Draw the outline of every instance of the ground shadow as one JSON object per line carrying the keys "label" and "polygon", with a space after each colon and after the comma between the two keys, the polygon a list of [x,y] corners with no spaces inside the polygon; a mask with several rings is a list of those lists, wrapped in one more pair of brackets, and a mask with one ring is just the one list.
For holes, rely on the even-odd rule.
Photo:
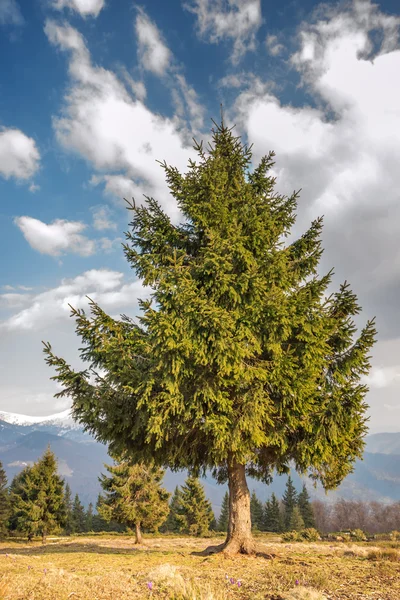
{"label": "ground shadow", "polygon": [[177,550],[168,550],[160,548],[156,548],[148,545],[139,545],[136,547],[117,547],[103,546],[92,544],[88,544],[71,542],[69,543],[59,543],[51,544],[26,546],[22,547],[6,547],[0,548],[0,554],[19,555],[19,556],[42,555],[74,553],[109,554],[125,554],[134,555],[140,553],[152,553],[169,554]]}

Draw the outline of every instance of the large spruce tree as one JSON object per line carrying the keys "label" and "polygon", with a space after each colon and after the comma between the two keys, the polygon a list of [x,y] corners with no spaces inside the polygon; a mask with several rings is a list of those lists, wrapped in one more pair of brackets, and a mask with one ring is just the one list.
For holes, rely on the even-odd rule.
{"label": "large spruce tree", "polygon": [[79,310],[72,310],[83,345],[81,356],[88,364],[87,370],[75,371],[45,343],[46,361],[58,371],[54,378],[65,387],[60,394],[73,398],[73,416],[117,454],[127,451],[135,462],[153,460],[158,465],[204,471],[211,468],[220,482],[228,480],[230,492],[230,521],[226,542],[221,548],[228,552],[253,552],[250,518],[250,498],[245,473],[269,482],[274,470],[284,474],[292,463],[298,471],[321,481],[326,490],[337,486],[352,469],[354,461],[362,455],[366,425],[365,385],[359,381],[369,370],[369,355],[376,333],[373,320],[368,322],[357,338],[353,317],[361,311],[355,295],[345,281],[337,293],[326,296],[333,272],[320,276],[317,269],[323,251],[321,245],[322,217],[315,220],[304,234],[291,243],[284,243],[295,222],[298,193],[286,198],[275,191],[272,151],[251,171],[251,150],[223,123],[213,130],[213,141],[207,150],[197,142],[198,162],[190,160],[186,175],[162,162],[170,190],[181,211],[182,223],[175,226],[154,198],[148,198],[143,206],[131,205],[133,218],[124,248],[127,259],[137,276],[151,289],[151,300],[140,302],[141,315],[137,321],[124,315],[120,320],[110,317],[93,301],[90,316]]}
{"label": "large spruce tree", "polygon": [[10,501],[8,489],[7,484],[7,478],[1,462],[0,463],[0,538],[5,536],[7,534],[8,526],[8,520],[10,516]]}
{"label": "large spruce tree", "polygon": [[152,531],[157,531],[159,526],[166,521],[169,510],[169,494],[161,485],[164,474],[163,470],[150,464],[133,464],[126,460],[122,460],[114,465],[105,465],[110,475],[109,476],[102,474],[100,481],[105,493],[104,501],[98,507],[99,514],[109,521],[114,520],[135,530],[137,544],[142,543],[142,528],[146,528]]}
{"label": "large spruce tree", "polygon": [[30,539],[33,535],[41,535],[43,543],[46,543],[47,534],[58,531],[61,526],[65,525],[66,513],[64,499],[64,482],[57,473],[57,463],[55,455],[48,447],[41,458],[31,467],[26,468],[15,477],[10,489],[10,499],[12,508],[14,528],[26,533]]}

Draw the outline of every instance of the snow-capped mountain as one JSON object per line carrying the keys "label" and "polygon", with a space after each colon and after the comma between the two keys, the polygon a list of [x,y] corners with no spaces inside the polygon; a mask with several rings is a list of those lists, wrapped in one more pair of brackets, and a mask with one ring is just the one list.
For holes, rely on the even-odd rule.
{"label": "snow-capped mountain", "polygon": [[0,420],[4,421],[10,424],[26,426],[33,425],[38,425],[42,424],[58,426],[64,428],[70,428],[79,429],[82,427],[73,420],[70,409],[65,410],[65,411],[48,416],[31,416],[2,411],[0,411]]}

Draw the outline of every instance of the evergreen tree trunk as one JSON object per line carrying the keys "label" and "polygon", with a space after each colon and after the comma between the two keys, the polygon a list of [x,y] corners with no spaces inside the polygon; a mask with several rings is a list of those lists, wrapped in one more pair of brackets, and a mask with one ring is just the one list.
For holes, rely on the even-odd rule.
{"label": "evergreen tree trunk", "polygon": [[235,460],[232,464],[228,465],[229,505],[229,517],[227,538],[224,547],[224,552],[229,553],[240,553],[249,554],[254,553],[255,549],[254,541],[251,532],[250,495],[245,474],[245,465],[240,465]]}
{"label": "evergreen tree trunk", "polygon": [[208,554],[222,551],[227,554],[255,554],[255,545],[251,530],[250,493],[247,484],[245,473],[245,465],[237,463],[235,460],[228,465],[229,505],[229,516],[227,537],[224,543],[220,545],[210,547],[204,552]]}
{"label": "evergreen tree trunk", "polygon": [[135,540],[135,544],[142,544],[142,536],[141,531],[140,522],[136,522],[135,525],[135,536],[136,536]]}
{"label": "evergreen tree trunk", "polygon": [[47,532],[46,528],[43,528],[42,533],[42,543],[45,544],[47,540]]}

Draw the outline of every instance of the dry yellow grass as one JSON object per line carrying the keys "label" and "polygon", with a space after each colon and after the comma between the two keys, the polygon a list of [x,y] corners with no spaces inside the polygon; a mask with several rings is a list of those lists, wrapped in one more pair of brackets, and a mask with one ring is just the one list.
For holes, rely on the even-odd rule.
{"label": "dry yellow grass", "polygon": [[222,555],[202,556],[194,553],[219,540],[163,537],[149,539],[146,546],[134,547],[133,538],[126,536],[83,537],[53,539],[46,545],[13,541],[0,542],[0,600],[234,600],[400,600],[400,569],[399,550],[391,548],[389,557],[382,546],[374,547],[364,544],[294,543],[286,544],[271,536],[258,536],[259,554],[255,557],[239,556],[231,559]]}

